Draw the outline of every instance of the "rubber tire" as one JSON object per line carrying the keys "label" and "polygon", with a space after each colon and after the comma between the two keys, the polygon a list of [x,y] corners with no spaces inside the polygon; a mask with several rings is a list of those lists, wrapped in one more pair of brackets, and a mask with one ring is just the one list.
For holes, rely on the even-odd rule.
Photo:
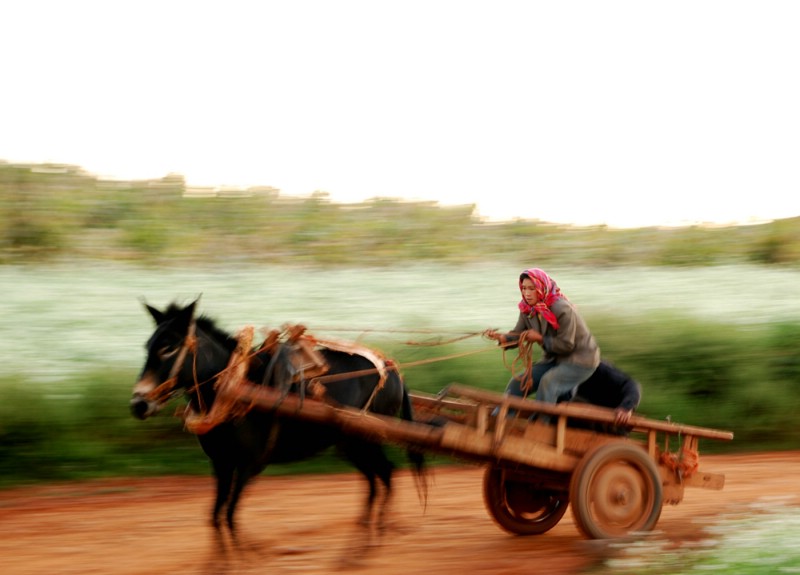
{"label": "rubber tire", "polygon": [[[504,530],[512,534],[526,536],[543,534],[553,528],[565,514],[569,501],[568,493],[543,490],[532,492],[533,486],[529,486],[522,482],[508,482],[504,480],[504,473],[501,468],[488,466],[484,474],[483,489],[484,503],[491,517]],[[515,508],[514,501],[515,497],[518,501],[527,503],[529,508],[525,510],[520,509],[520,503]]]}
{"label": "rubber tire", "polygon": [[577,527],[586,537],[594,539],[610,539],[630,536],[638,532],[652,531],[661,515],[663,500],[661,477],[656,464],[644,449],[640,446],[621,441],[601,445],[587,452],[574,470],[570,483],[570,497],[574,519]]}

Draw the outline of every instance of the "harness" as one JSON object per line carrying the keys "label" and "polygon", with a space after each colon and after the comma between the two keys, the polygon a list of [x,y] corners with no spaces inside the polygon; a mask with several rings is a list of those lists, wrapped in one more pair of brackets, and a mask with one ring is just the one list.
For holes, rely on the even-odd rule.
{"label": "harness", "polygon": [[[325,400],[326,384],[364,375],[379,374],[379,380],[362,410],[368,410],[387,379],[389,370],[397,370],[397,365],[385,358],[379,352],[351,342],[332,339],[320,340],[306,333],[305,325],[286,325],[280,330],[270,330],[259,348],[253,352],[254,326],[246,326],[236,336],[237,344],[229,359],[227,366],[215,378],[214,388],[218,395],[207,412],[202,403],[201,386],[210,382],[198,382],[196,368],[197,346],[195,322],[192,322],[187,335],[170,372],[168,379],[147,394],[148,399],[157,400],[175,393],[179,373],[185,363],[190,352],[194,355],[193,372],[194,389],[200,404],[198,412],[189,405],[178,411],[187,429],[193,433],[204,434],[220,424],[245,415],[256,406],[238,401],[237,392],[255,384],[247,379],[247,373],[252,356],[269,351],[271,358],[266,368],[262,384],[275,384],[282,392],[281,399],[287,395],[293,385],[298,384],[302,400],[308,390],[315,399]],[[323,348],[364,357],[372,363],[374,367],[361,370],[329,374],[330,366],[321,352]]]}

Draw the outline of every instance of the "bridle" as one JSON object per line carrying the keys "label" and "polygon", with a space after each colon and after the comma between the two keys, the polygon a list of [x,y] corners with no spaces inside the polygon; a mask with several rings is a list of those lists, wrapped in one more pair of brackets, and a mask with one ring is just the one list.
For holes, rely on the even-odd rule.
{"label": "bridle", "polygon": [[188,331],[167,379],[145,395],[145,398],[158,404],[166,403],[170,399],[179,391],[176,387],[178,380],[178,375],[184,364],[190,351],[194,355],[193,368],[193,374],[194,386],[200,398],[196,366],[197,349],[196,326],[195,321],[191,320]]}

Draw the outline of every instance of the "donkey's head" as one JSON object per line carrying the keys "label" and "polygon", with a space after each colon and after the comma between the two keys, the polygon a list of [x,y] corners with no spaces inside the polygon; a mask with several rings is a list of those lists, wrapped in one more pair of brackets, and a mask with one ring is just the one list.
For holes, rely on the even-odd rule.
{"label": "donkey's head", "polygon": [[133,394],[130,405],[133,415],[143,420],[158,411],[170,398],[181,390],[180,373],[185,369],[188,358],[194,356],[196,343],[194,313],[197,301],[183,307],[171,305],[163,312],[147,304],[143,304],[156,323],[156,329],[146,343],[146,361],[133,390]]}

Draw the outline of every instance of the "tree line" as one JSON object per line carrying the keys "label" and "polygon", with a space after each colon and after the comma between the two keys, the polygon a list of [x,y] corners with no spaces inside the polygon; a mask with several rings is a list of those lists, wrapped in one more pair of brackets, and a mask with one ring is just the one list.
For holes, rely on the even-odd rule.
{"label": "tree line", "polygon": [[161,179],[133,181],[103,180],[75,166],[48,164],[0,164],[0,263],[75,258],[123,260],[146,264],[172,263],[235,262],[376,266],[392,265],[399,261],[437,261],[454,264],[503,259],[537,261],[544,265],[708,265],[738,263],[793,265],[800,263],[800,217],[749,226],[613,229],[604,226],[576,227],[522,219],[500,223],[482,222],[473,205],[441,206],[435,202],[412,202],[378,197],[359,204],[336,204],[322,191],[305,198],[284,197],[273,187],[255,187],[242,190],[189,189],[181,175],[169,175]]}

